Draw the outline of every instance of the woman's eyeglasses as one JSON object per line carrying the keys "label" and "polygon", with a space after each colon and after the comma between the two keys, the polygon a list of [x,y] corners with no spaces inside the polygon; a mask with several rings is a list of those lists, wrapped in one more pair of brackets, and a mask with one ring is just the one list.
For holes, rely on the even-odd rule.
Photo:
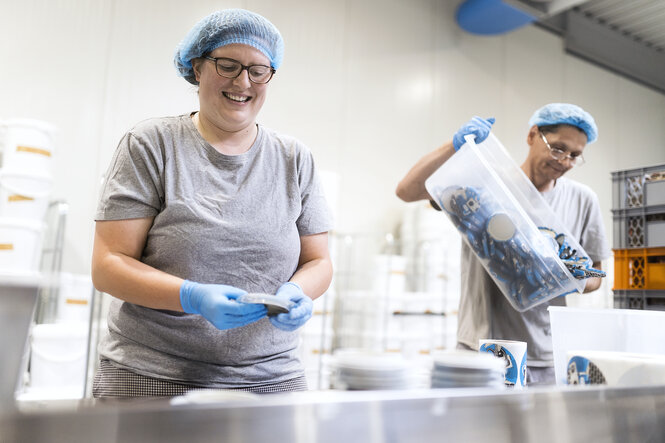
{"label": "woman's eyeglasses", "polygon": [[276,70],[269,66],[261,65],[254,65],[246,66],[233,59],[223,57],[215,58],[207,56],[202,57],[206,59],[215,62],[217,74],[225,78],[234,79],[238,77],[242,72],[243,70],[247,70],[250,82],[260,84],[265,84],[270,81]]}

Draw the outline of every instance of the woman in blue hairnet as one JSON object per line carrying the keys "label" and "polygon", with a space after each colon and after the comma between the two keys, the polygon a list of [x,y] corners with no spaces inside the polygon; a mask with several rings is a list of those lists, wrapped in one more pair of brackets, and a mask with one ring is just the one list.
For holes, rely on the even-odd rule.
{"label": "woman in blue hairnet", "polygon": [[[327,233],[331,228],[331,218],[309,149],[297,140],[257,124],[257,116],[264,103],[271,79],[283,60],[283,39],[274,25],[260,15],[239,8],[214,12],[195,25],[176,49],[175,66],[181,76],[198,87],[200,109],[187,115],[144,120],[123,136],[109,168],[97,211],[92,271],[95,288],[114,297],[108,317],[109,332],[100,343],[100,366],[94,379],[93,394],[97,397],[176,396],[197,388],[237,389],[259,393],[306,390],[303,367],[297,356],[298,330],[312,315],[312,300],[327,291],[332,275]],[[263,293],[290,307],[289,312],[268,316],[266,305],[247,303],[242,297],[248,293]]]}
{"label": "woman in blue hairnet", "polygon": [[[584,163],[583,150],[597,139],[597,129],[593,116],[576,105],[564,103],[550,103],[535,111],[529,122],[530,127],[526,139],[529,151],[521,168],[563,223],[588,254],[594,268],[600,270],[602,261],[610,256],[597,195],[586,186],[563,176],[567,171]],[[457,348],[477,350],[480,339],[499,339],[525,341],[527,345],[527,381],[530,385],[554,384],[553,351],[548,305],[565,305],[565,297],[559,297],[523,312],[515,310],[485,270],[469,245],[463,243],[462,248],[461,267],[462,271],[460,304],[458,312]],[[473,135],[478,144],[488,137],[494,120],[474,117],[457,131],[452,139],[420,159],[399,183],[396,190],[397,196],[406,201],[430,199],[424,182],[465,143],[464,136]],[[599,288],[601,280],[598,276],[586,279],[585,292],[590,292]]]}

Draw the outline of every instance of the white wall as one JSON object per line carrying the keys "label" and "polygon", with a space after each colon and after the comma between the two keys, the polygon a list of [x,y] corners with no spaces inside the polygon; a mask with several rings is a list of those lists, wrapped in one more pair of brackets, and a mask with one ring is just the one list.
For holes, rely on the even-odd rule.
{"label": "white wall", "polygon": [[77,0],[20,0],[0,3],[0,118],[26,117],[49,121],[59,126],[55,196],[70,203],[63,268],[71,272],[88,272],[94,226],[93,217],[101,177],[122,134],[140,119],[188,112],[197,108],[195,88],[176,76],[171,57],[178,42],[198,19],[220,7],[244,7],[265,15],[279,27],[287,44],[284,64],[271,84],[270,96],[259,119],[264,124],[299,137],[311,147],[320,168],[340,173],[338,231],[392,231],[405,207],[394,195],[395,184],[419,157],[448,138],[471,115],[496,116],[495,132],[519,162],[525,157],[527,121],[534,109],[550,101],[570,101],[581,105],[597,118],[601,139],[584,153],[589,162],[569,175],[592,186],[599,194],[607,229],[611,233],[610,171],[665,162],[665,96],[563,53],[561,38],[531,26],[500,37],[477,37],[462,32],[452,20],[457,2],[438,0],[344,0],[239,0],[235,1],[125,0],[103,1]]}

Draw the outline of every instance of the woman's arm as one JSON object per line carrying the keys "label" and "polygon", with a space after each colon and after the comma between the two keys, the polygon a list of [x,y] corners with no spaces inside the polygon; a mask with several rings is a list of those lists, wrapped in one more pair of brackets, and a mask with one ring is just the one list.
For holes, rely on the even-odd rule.
{"label": "woman's arm", "polygon": [[452,141],[449,141],[438,148],[422,157],[409,171],[399,183],[396,189],[396,195],[401,199],[408,202],[431,199],[426,189],[425,182],[431,175],[455,153]]}
{"label": "woman's arm", "polygon": [[183,279],[168,274],[145,264],[140,261],[147,237],[148,232],[153,222],[153,218],[134,219],[111,221],[97,221],[96,225],[92,261],[92,277],[95,288],[127,302],[151,308],[178,311],[182,311],[179,293]]}
{"label": "woman's arm", "polygon": [[328,242],[328,232],[304,236],[300,236],[301,246],[301,250],[298,268],[290,281],[297,283],[310,298],[315,299],[322,295],[328,288],[332,279],[332,264],[329,253]]}

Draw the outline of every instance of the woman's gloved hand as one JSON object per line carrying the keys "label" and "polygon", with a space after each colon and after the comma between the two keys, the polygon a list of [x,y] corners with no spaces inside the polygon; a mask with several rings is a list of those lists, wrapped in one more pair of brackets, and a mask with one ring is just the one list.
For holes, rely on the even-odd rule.
{"label": "woman's gloved hand", "polygon": [[202,316],[220,330],[231,329],[246,325],[256,321],[267,315],[267,308],[260,304],[246,304],[235,301],[240,296],[246,294],[246,291],[232,286],[215,284],[201,284],[187,280],[180,286],[180,302],[185,313],[198,314]]}
{"label": "woman's gloved hand", "polygon": [[495,121],[494,117],[485,119],[475,116],[462,126],[453,136],[453,144],[455,151],[458,151],[465,142],[464,136],[468,135],[475,135],[475,143],[482,143],[488,136]]}
{"label": "woman's gloved hand", "polygon": [[282,313],[275,316],[269,317],[272,324],[279,329],[286,331],[294,331],[306,323],[312,315],[313,303],[311,299],[304,293],[299,285],[293,282],[286,282],[277,290],[276,297],[287,300],[295,304],[288,313]]}

